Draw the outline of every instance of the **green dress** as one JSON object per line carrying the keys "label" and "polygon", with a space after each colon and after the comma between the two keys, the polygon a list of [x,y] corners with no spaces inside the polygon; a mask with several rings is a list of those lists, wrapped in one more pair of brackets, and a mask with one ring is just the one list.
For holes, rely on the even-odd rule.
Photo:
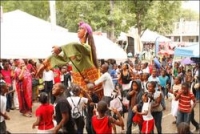
{"label": "green dress", "polygon": [[[70,43],[60,47],[61,48],[63,53],[58,55],[51,55],[48,59],[50,66],[52,67],[64,65],[69,62],[71,61],[72,63],[72,77],[73,83],[77,84],[83,88],[81,89],[87,90],[87,87],[85,82],[84,81],[85,78],[90,79],[88,80],[94,81],[98,79],[100,75],[100,73],[98,69],[95,66],[92,60],[91,47],[87,44],[74,43]],[[73,59],[69,57],[76,57],[74,58]],[[82,76],[83,74],[84,78]]]}

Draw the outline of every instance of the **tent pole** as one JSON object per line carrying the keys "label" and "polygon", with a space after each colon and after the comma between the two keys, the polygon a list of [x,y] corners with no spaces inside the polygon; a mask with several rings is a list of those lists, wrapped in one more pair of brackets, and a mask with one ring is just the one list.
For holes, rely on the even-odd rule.
{"label": "tent pole", "polygon": [[174,81],[173,79],[174,73],[174,61],[175,63],[174,58],[176,56],[173,56],[172,63],[172,75],[171,84],[171,89]]}

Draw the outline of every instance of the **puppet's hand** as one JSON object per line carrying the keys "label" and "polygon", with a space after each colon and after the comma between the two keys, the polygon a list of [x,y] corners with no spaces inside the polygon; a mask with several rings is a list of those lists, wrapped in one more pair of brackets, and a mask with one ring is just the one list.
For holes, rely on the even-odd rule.
{"label": "puppet's hand", "polygon": [[61,48],[57,46],[53,46],[52,49],[53,49],[52,52],[53,54],[57,55],[61,52]]}

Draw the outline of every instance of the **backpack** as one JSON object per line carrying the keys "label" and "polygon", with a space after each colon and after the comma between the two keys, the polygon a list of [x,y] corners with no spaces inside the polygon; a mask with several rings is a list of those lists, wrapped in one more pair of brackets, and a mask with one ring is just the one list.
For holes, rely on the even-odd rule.
{"label": "backpack", "polygon": [[72,102],[74,106],[73,110],[72,111],[72,118],[76,119],[80,117],[81,116],[81,112],[80,112],[78,107],[80,103],[81,99],[81,96],[80,98],[77,105],[75,105],[73,100],[70,96]]}

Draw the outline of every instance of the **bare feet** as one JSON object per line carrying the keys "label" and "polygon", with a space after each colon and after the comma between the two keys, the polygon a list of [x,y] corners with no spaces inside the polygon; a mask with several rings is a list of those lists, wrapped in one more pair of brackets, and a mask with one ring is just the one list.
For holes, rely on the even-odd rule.
{"label": "bare feet", "polygon": [[24,113],[23,116],[28,117],[32,117],[32,114],[28,112],[26,113]]}

